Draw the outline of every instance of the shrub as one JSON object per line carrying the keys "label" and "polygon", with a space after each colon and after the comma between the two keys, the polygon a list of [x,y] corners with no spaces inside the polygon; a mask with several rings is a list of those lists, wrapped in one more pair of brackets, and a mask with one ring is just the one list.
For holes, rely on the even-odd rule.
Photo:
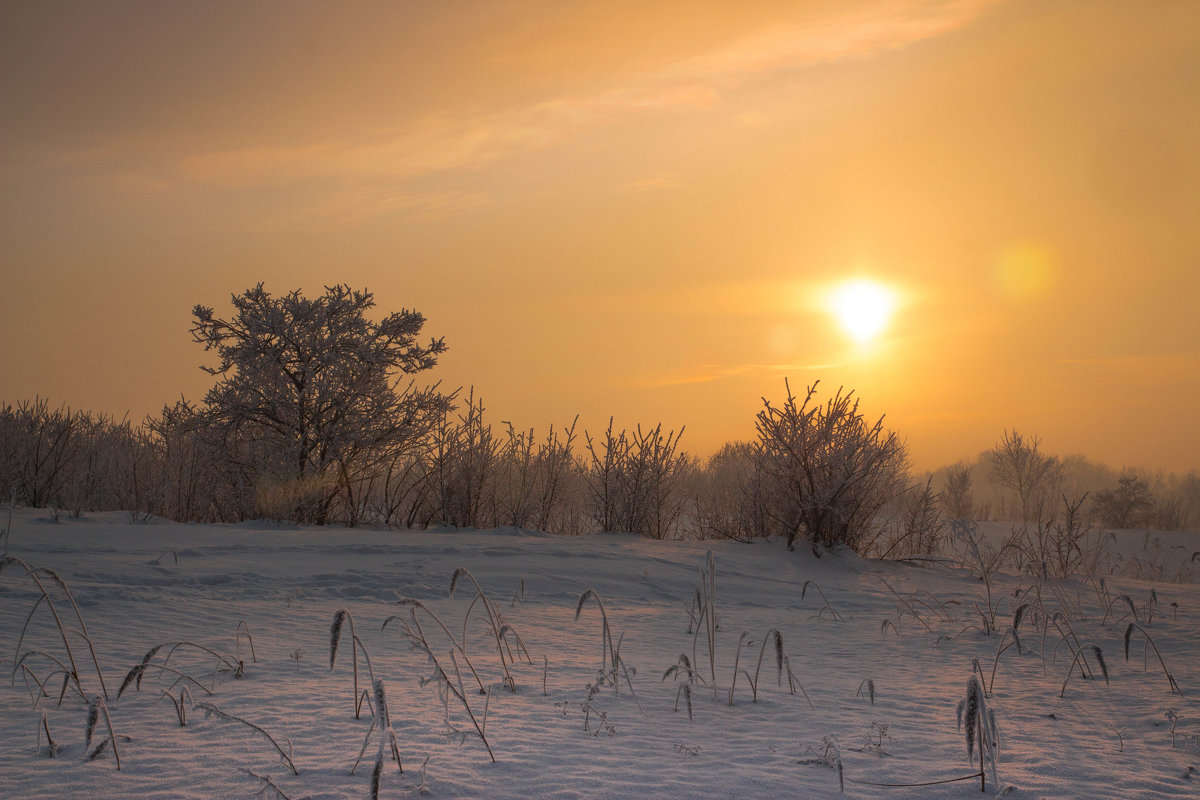
{"label": "shrub", "polygon": [[798,402],[785,382],[789,396],[781,407],[776,407],[764,398],[764,408],[757,415],[758,440],[755,449],[756,469],[767,485],[770,514],[786,532],[788,548],[792,549],[796,536],[808,537],[818,555],[821,547],[845,545],[857,550],[869,543],[877,512],[905,486],[907,451],[897,434],[884,428],[882,416],[872,424],[860,413],[858,400],[841,389],[824,406],[812,403],[818,384],[809,387],[803,401]]}

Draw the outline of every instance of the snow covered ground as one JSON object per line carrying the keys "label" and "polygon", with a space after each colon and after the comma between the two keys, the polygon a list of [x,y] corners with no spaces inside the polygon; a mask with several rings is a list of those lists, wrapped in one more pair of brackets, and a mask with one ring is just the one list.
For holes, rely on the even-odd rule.
{"label": "snow covered ground", "polygon": [[[93,642],[108,694],[121,771],[109,746],[91,762],[84,742],[89,707],[70,687],[59,705],[62,680],[51,659],[65,661],[65,645],[33,579],[13,561],[0,574],[0,675],[0,759],[0,797],[76,798],[369,797],[380,733],[371,734],[361,766],[350,774],[373,722],[369,704],[356,720],[350,640],[344,632],[335,666],[330,668],[330,626],[338,609],[349,610],[375,676],[382,680],[404,772],[386,761],[378,795],[455,798],[800,797],[950,798],[980,796],[979,778],[906,788],[875,785],[933,783],[977,774],[955,717],[978,658],[999,732],[998,785],[988,774],[987,791],[1015,798],[1156,798],[1200,796],[1200,586],[1114,577],[1105,582],[1113,606],[1106,616],[1099,590],[1084,581],[1036,582],[1028,576],[998,575],[991,586],[998,631],[1011,626],[1017,605],[1037,597],[1053,619],[1043,640],[1038,614],[1027,611],[1020,627],[1021,648],[996,652],[1011,638],[983,631],[985,584],[961,568],[865,560],[848,553],[787,552],[780,542],[658,543],[622,534],[567,538],[509,530],[412,532],[130,523],[122,514],[53,522],[43,510],[17,510],[8,553],[33,567],[53,569],[71,588]],[[493,764],[462,703],[440,690],[428,658],[404,640],[400,623],[414,611],[399,598],[417,598],[445,623],[463,646],[489,693],[482,696],[467,673],[462,685],[496,759]],[[449,598],[451,576],[467,568],[530,654],[508,667],[517,691],[509,691],[484,608],[467,576]],[[705,634],[689,633],[689,617],[710,547],[715,565],[716,687]],[[116,693],[126,675],[154,646],[185,639],[245,663],[241,677],[208,652],[183,645],[168,664],[196,681],[157,668],[165,650],[152,658],[139,686]],[[1200,547],[1196,534],[1127,534],[1116,541],[1130,554],[1146,545],[1183,560]],[[599,603],[579,599],[590,588],[599,595],[635,693],[621,672],[619,695],[600,672],[607,662]],[[772,639],[762,661],[755,702],[751,690],[764,637],[776,629],[801,692],[778,680]],[[79,633],[69,632],[80,685],[88,697],[102,693],[94,664]],[[689,720],[678,675],[662,678],[684,653],[698,671]],[[452,674],[451,643],[422,608],[417,610],[436,656]],[[293,776],[267,739],[246,725],[203,712],[201,702],[257,725],[292,753]],[[1141,630],[1133,630],[1126,662],[1123,638],[1132,618],[1125,593],[1183,695],[1175,692]],[[67,630],[79,627],[69,604],[47,573],[39,573]],[[1094,680],[1081,680],[1071,647],[1081,647]],[[102,714],[91,746],[109,737]],[[50,759],[42,716],[59,750]],[[184,727],[175,708],[186,684]],[[1092,646],[1099,647],[1109,676],[1105,682]],[[369,688],[366,664],[360,655],[360,683]],[[1065,625],[1078,641],[1058,641]]]}

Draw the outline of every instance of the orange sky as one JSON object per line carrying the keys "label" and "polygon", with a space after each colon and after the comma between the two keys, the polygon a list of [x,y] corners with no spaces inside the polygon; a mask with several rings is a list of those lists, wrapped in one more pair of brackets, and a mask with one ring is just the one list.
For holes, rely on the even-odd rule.
{"label": "orange sky", "polygon": [[[1187,470],[1200,464],[1200,3],[1172,0],[701,2],[47,2],[0,2],[0,401],[33,398],[139,418],[182,394],[198,400],[212,380],[197,368],[206,358],[187,333],[194,303],[228,309],[228,296],[263,280],[276,293],[340,282],[373,290],[381,310],[417,308],[451,348],[434,375],[448,386],[474,383],[492,418],[540,428],[581,415],[581,426],[687,425],[684,446],[706,455],[724,440],[750,437],[761,396],[781,398],[784,383],[851,387],[908,440],[916,467],[929,469],[987,449],[1007,426],[1040,435],[1051,452],[1083,453],[1111,464]],[[881,338],[857,346],[821,305],[830,285],[857,276],[891,285],[903,301]]]}

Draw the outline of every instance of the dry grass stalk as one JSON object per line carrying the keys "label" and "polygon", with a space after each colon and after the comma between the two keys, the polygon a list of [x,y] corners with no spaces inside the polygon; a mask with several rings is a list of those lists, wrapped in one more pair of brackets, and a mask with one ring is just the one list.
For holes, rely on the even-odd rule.
{"label": "dry grass stalk", "polygon": [[820,597],[824,605],[818,612],[815,617],[819,619],[824,619],[827,613],[832,621],[842,621],[841,617],[837,612],[830,604],[817,583],[809,578],[802,586],[801,602],[803,602],[810,584]]}
{"label": "dry grass stalk", "polygon": [[1005,652],[1010,648],[1016,646],[1019,655],[1023,655],[1021,643],[1017,631],[1016,622],[1002,634],[993,663],[990,680],[987,685],[987,692],[989,696],[993,693],[996,674],[1000,657]]}
{"label": "dry grass stalk", "polygon": [[968,681],[965,697],[960,701],[957,707],[958,726],[960,730],[965,729],[968,760],[972,763],[977,747],[980,770],[978,775],[981,783],[981,791],[986,791],[986,775],[990,766],[994,784],[999,784],[997,773],[997,761],[999,745],[999,737],[994,713],[988,708],[985,694],[974,673]]}
{"label": "dry grass stalk", "polygon": [[350,771],[354,774],[365,753],[373,733],[379,731],[380,739],[373,780],[374,791],[378,790],[378,781],[382,768],[386,744],[401,774],[404,772],[398,749],[398,740],[390,719],[390,711],[387,703],[385,689],[382,679],[375,679],[373,683],[374,705],[376,712],[362,745],[358,758]]}
{"label": "dry grass stalk", "polygon": [[[533,663],[523,641],[512,626],[508,624],[499,610],[487,595],[471,572],[467,568],[459,567],[454,572],[451,579],[449,594],[453,597],[461,577],[469,580],[476,592],[464,616],[461,651],[465,654],[468,626],[471,613],[477,604],[482,606],[486,612],[488,629],[496,648],[504,675],[503,682],[506,687],[515,692],[516,686],[508,667],[508,663],[516,663],[513,651],[514,645],[518,655],[523,652],[526,663]],[[523,595],[524,583],[523,578],[517,593]]]}
{"label": "dry grass stalk", "polygon": [[[35,707],[40,700],[42,695],[49,697],[44,688],[51,678],[61,675],[63,679],[63,683],[59,692],[57,704],[61,706],[68,689],[72,689],[85,703],[90,701],[80,684],[76,675],[69,666],[52,654],[37,650],[26,650],[17,661],[13,671],[20,669],[28,681],[28,676],[33,676],[34,681],[39,685],[40,695],[34,699]],[[25,661],[35,658],[41,658],[52,663],[56,668],[49,673],[44,679],[39,679]]]}
{"label": "dry grass stalk", "polygon": [[705,565],[700,572],[700,586],[696,589],[692,607],[689,611],[689,622],[688,633],[693,634],[692,665],[699,665],[698,646],[701,630],[705,634],[710,676],[709,685],[713,688],[714,700],[719,699],[716,681],[716,634],[718,623],[715,605],[716,591],[715,558],[710,548],[705,554]]}
{"label": "dry grass stalk", "polygon": [[339,609],[335,614],[331,625],[330,642],[330,670],[334,669],[344,627],[349,627],[351,642],[351,653],[353,676],[353,684],[355,719],[360,719],[364,698],[370,704],[370,699],[365,690],[360,692],[358,674],[358,654],[360,650],[363,655],[372,683],[375,679],[368,652],[356,633],[352,616],[347,609]]}
{"label": "dry grass stalk", "polygon": [[763,638],[753,680],[751,681],[753,702],[757,702],[757,688],[761,669],[768,644],[773,643],[777,672],[777,685],[781,687],[784,656],[782,636],[778,629],[773,629]]}
{"label": "dry grass stalk", "polygon": [[60,589],[73,610],[78,627],[70,630],[85,641],[104,697],[108,700],[108,692],[91,637],[78,606],[67,584],[55,571],[45,567],[35,568],[17,557],[5,555],[0,560],[0,573],[7,566],[17,566],[23,569],[40,593],[26,619],[17,643],[12,676],[14,681],[21,658],[22,646],[30,625],[38,608],[44,603],[51,614],[63,645],[70,668],[67,672],[75,683],[78,693],[86,699],[86,693],[80,679],[75,657],[66,628],[50,593],[41,578],[46,577]]}
{"label": "dry grass stalk", "polygon": [[578,620],[589,597],[594,599],[600,611],[602,619],[602,665],[600,673],[613,687],[616,694],[620,696],[620,675],[624,674],[631,694],[636,700],[637,696],[633,686],[629,671],[620,655],[620,647],[623,634],[614,645],[611,633],[611,627],[602,600],[597,592],[589,587],[581,596],[576,606],[575,619]]}
{"label": "dry grass stalk", "polygon": [[668,668],[661,677],[664,682],[668,677],[674,677],[677,681],[682,674],[684,681],[678,685],[674,709],[678,713],[679,707],[679,701],[681,697],[685,698],[689,720],[693,719],[693,708],[692,703],[693,685],[697,681],[704,685],[704,679],[696,672],[686,654],[681,653],[678,658],[677,663]]}
{"label": "dry grass stalk", "polygon": [[1168,680],[1172,693],[1183,694],[1172,674],[1167,668],[1161,653],[1149,633],[1139,624],[1132,622],[1127,627],[1123,637],[1125,660],[1129,661],[1129,656],[1131,637],[1135,630],[1141,633],[1145,641],[1143,653],[1144,659],[1144,670],[1147,657],[1145,647],[1146,643],[1153,649],[1162,670]]}
{"label": "dry grass stalk", "polygon": [[[89,707],[85,735],[85,749],[89,751],[87,760],[94,760],[100,756],[107,747],[111,746],[117,770],[120,771],[121,767],[119,752],[117,745],[117,737],[113,728],[110,715],[103,697],[96,696]],[[93,750],[92,741],[96,726],[102,714],[109,734],[108,739],[102,740]]]}
{"label": "dry grass stalk", "polygon": [[[394,615],[386,619],[383,624],[384,628],[394,621],[399,626],[401,634],[413,648],[425,654],[434,670],[432,677],[421,681],[422,686],[429,680],[437,682],[440,691],[449,693],[443,697],[448,705],[448,695],[453,695],[463,707],[482,741],[492,762],[496,760],[483,728],[470,705],[463,687],[462,678],[454,652],[463,652],[456,646],[448,652],[457,680],[452,680],[442,662],[435,653],[416,614],[418,608],[424,609],[428,615],[435,619],[446,634],[453,640],[448,631],[437,617],[417,600],[401,600],[411,610],[407,618]],[[480,682],[480,693],[485,692]]]}
{"label": "dry grass stalk", "polygon": [[214,704],[207,702],[199,702],[192,707],[202,709],[206,717],[214,716],[220,719],[237,723],[249,729],[271,744],[283,763],[293,775],[299,775],[291,756],[291,742],[285,737],[288,746],[287,751],[283,749],[275,738],[261,727],[240,717],[228,713],[220,709]]}
{"label": "dry grass stalk", "polygon": [[[143,657],[127,674],[117,691],[117,700],[132,685],[138,691],[147,671],[152,668],[156,669],[161,673],[168,672],[177,676],[177,680],[173,686],[181,681],[188,681],[210,695],[214,690],[205,686],[188,672],[172,667],[169,663],[178,651],[185,648],[195,650],[213,657],[218,661],[214,673],[214,689],[215,687],[215,674],[222,671],[232,672],[237,678],[243,674],[242,663],[205,645],[189,641],[177,641],[157,645],[149,650]],[[158,664],[152,661],[162,652],[161,660]]]}
{"label": "dry grass stalk", "polygon": [[[735,652],[735,658],[731,683],[728,693],[727,706],[733,706],[734,695],[739,669],[740,655],[744,646],[753,646],[753,640],[747,641],[748,637],[747,633],[743,631],[740,635],[739,639]],[[750,676],[743,672],[750,680]]]}
{"label": "dry grass stalk", "polygon": [[[421,601],[415,598],[400,598],[396,604],[411,609],[411,620],[417,631],[419,639],[426,643],[425,651],[431,651],[424,631],[416,614],[417,609],[421,611],[438,626],[454,649],[462,656],[464,663],[475,679],[477,684],[479,694],[485,694],[486,690],[475,668],[472,664],[462,644],[457,641],[454,635],[436,613],[431,610]],[[407,623],[399,617],[393,614],[382,623],[381,630],[386,629],[389,623],[399,620],[402,625]]]}
{"label": "dry grass stalk", "polygon": [[38,730],[38,734],[37,749],[40,750],[43,732],[47,742],[47,751],[50,758],[55,758],[60,748],[53,738],[48,725],[47,712],[43,710],[39,721]]}
{"label": "dry grass stalk", "polygon": [[193,702],[186,686],[181,686],[178,699],[167,690],[162,690],[162,696],[171,701],[175,710],[180,727],[185,727],[187,723],[187,708]]}
{"label": "dry grass stalk", "polygon": [[[266,793],[269,789],[277,800],[292,800],[269,776],[260,775],[247,768],[242,767],[241,771],[261,782],[264,786],[253,796],[258,797],[266,797]],[[300,800],[311,800],[307,796]]]}
{"label": "dry grass stalk", "polygon": [[1048,633],[1052,625],[1059,634],[1059,640],[1055,644],[1052,651],[1052,662],[1059,646],[1065,643],[1071,652],[1072,658],[1072,669],[1078,664],[1082,679],[1089,680],[1094,679],[1094,673],[1086,656],[1085,647],[1092,648],[1083,644],[1076,635],[1066,615],[1061,611],[1049,612],[1039,603],[1032,601],[1021,604],[1015,611],[1012,628],[1015,634],[1026,620],[1030,620],[1042,630],[1041,646],[1043,667],[1043,672],[1046,672],[1045,656]]}
{"label": "dry grass stalk", "polygon": [[242,619],[235,630],[235,650],[240,657],[240,642],[243,635],[248,642],[253,664],[257,662],[254,641],[247,623]]}

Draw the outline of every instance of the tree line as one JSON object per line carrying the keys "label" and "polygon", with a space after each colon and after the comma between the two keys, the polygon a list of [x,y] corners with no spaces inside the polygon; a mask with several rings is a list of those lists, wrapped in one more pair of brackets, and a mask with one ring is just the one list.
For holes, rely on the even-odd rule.
{"label": "tree line", "polygon": [[[910,474],[906,446],[897,433],[863,415],[854,393],[840,389],[822,403],[815,384],[796,396],[786,382],[783,402],[763,400],[752,441],[728,444],[709,459],[700,460],[680,447],[684,432],[660,425],[580,431],[577,421],[542,431],[493,425],[474,390],[445,391],[436,383],[417,384],[447,349],[443,339],[420,340],[424,316],[406,309],[372,320],[372,293],[334,285],[313,299],[296,290],[276,297],[259,285],[232,297],[233,314],[223,317],[204,305],[193,308],[192,337],[216,361],[203,366],[215,383],[199,403],[181,399],[139,423],[52,405],[43,398],[0,407],[0,494],[13,502],[71,515],[111,509],[181,521],[222,522],[267,518],[311,524],[370,525],[404,528],[509,526],[571,534],[620,530],[658,538],[785,538],[790,548],[799,539],[818,550],[843,544],[861,552],[894,555],[932,551],[950,519],[1044,519],[1069,489],[1072,462],[1045,453],[1039,439],[1008,430],[991,451],[919,481]],[[1091,494],[1091,509],[1106,525],[1180,527],[1200,523],[1200,482],[1194,473],[1177,480],[1171,495],[1131,473]]]}

